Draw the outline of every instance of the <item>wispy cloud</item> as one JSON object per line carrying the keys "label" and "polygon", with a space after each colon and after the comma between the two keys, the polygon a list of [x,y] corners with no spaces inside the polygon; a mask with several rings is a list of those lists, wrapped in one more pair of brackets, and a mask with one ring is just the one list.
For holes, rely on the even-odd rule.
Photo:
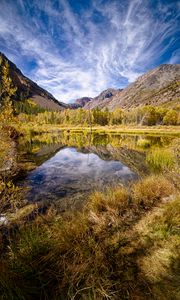
{"label": "wispy cloud", "polygon": [[178,24],[179,12],[178,1],[169,1],[169,4],[162,0],[156,1],[130,0],[116,0],[106,1],[98,0],[86,1],[87,5],[83,5],[78,2],[72,6],[67,0],[42,1],[34,0],[0,0],[0,47],[11,59],[21,67],[25,74],[52,93],[57,99],[67,102],[82,96],[94,96],[108,87],[122,87],[136,79],[140,74],[161,63],[179,63],[179,53],[177,49],[178,41]]}

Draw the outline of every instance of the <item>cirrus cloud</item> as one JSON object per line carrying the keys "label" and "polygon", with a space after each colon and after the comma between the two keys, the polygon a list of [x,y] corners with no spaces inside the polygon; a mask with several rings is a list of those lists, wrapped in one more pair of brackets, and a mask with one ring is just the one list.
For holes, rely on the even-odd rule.
{"label": "cirrus cloud", "polygon": [[170,1],[116,0],[109,1],[97,0],[88,1],[46,0],[42,1],[34,0],[0,0],[0,47],[3,52],[18,65],[27,76],[49,91],[58,99],[66,102],[70,102],[79,97],[86,96],[94,96],[103,90],[109,87],[121,88],[133,81],[144,72],[162,63],[179,63],[178,41],[179,33],[179,8],[178,1]]}

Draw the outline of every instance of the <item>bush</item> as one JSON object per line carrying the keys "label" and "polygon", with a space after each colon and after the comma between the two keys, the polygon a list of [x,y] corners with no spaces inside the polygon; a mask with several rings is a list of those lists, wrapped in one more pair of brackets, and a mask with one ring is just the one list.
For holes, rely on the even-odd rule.
{"label": "bush", "polygon": [[167,112],[163,119],[163,124],[168,125],[177,125],[178,119],[178,113],[174,110],[171,110],[167,111]]}

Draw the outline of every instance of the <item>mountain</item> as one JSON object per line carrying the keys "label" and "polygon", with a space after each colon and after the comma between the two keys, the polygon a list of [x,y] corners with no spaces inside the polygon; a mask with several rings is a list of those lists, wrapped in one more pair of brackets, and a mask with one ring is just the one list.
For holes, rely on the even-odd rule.
{"label": "mountain", "polygon": [[85,97],[81,97],[83,98],[76,99],[75,102],[68,104],[68,107],[71,109],[76,109],[84,107],[87,103],[93,99],[94,98]]}
{"label": "mountain", "polygon": [[92,100],[93,100],[93,98],[87,97],[83,97],[78,99],[74,102],[81,107],[83,107],[89,102]]}
{"label": "mountain", "polygon": [[75,100],[75,102],[71,104],[69,104],[70,108],[75,109],[82,107],[88,109],[93,109],[95,107],[101,107],[101,102],[102,102],[104,106],[105,102],[106,101],[118,92],[119,90],[109,88],[109,89],[106,90],[102,92],[97,96],[93,98],[87,97],[83,97]]}
{"label": "mountain", "polygon": [[101,109],[107,108],[112,111],[117,108],[129,109],[134,108],[139,106],[150,105],[167,105],[171,107],[174,103],[178,103],[180,100],[180,64],[163,64],[156,68],[139,77],[135,82],[131,84],[123,90],[119,90],[113,95],[109,98],[103,99],[99,96],[95,98],[83,107],[86,109],[98,107]]}
{"label": "mountain", "polygon": [[15,100],[20,101],[21,99],[30,98],[39,106],[42,108],[52,110],[62,110],[68,107],[67,106],[67,105],[61,102],[54,98],[52,94],[51,94],[31,80],[25,76],[23,74],[17,67],[14,63],[9,60],[4,54],[0,52],[0,56],[1,56],[3,60],[7,60],[9,65],[9,68],[10,76],[12,79],[13,83],[17,88],[17,90]]}
{"label": "mountain", "polygon": [[14,84],[17,88],[15,99],[16,101],[20,101],[23,99],[31,98],[39,107],[51,110],[62,110],[68,108],[75,109],[81,107],[88,109],[92,109],[98,107],[101,109],[107,108],[111,111],[117,108],[130,109],[141,106],[148,105],[166,105],[171,107],[180,101],[180,64],[163,64],[141,76],[133,83],[124,89],[116,89],[110,88],[104,91],[94,98],[84,97],[78,99],[73,103],[68,105],[57,100],[47,91],[28,78],[17,68],[15,64],[8,59],[4,54],[0,52],[0,56],[4,60],[8,61],[10,68],[10,76],[12,79]]}
{"label": "mountain", "polygon": [[102,92],[97,96],[95,98],[91,98],[91,101],[87,101],[89,102],[83,107],[86,109],[92,109],[96,107],[102,108],[106,107],[112,97],[116,95],[122,91],[123,90],[118,89],[118,90],[110,88]]}

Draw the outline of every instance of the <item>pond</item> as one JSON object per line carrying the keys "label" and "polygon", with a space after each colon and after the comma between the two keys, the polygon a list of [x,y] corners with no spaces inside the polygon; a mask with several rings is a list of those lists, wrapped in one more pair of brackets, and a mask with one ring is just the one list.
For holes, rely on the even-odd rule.
{"label": "pond", "polygon": [[20,139],[19,144],[20,159],[24,166],[28,166],[24,176],[18,184],[30,187],[27,196],[28,200],[33,201],[38,201],[45,200],[52,201],[89,193],[97,189],[102,189],[116,184],[127,185],[140,177],[155,172],[162,173],[166,168],[171,169],[178,165],[176,156],[177,138],[173,136],[153,136],[131,135],[120,135],[80,133],[73,133],[63,132],[55,134],[44,134],[29,136]]}

